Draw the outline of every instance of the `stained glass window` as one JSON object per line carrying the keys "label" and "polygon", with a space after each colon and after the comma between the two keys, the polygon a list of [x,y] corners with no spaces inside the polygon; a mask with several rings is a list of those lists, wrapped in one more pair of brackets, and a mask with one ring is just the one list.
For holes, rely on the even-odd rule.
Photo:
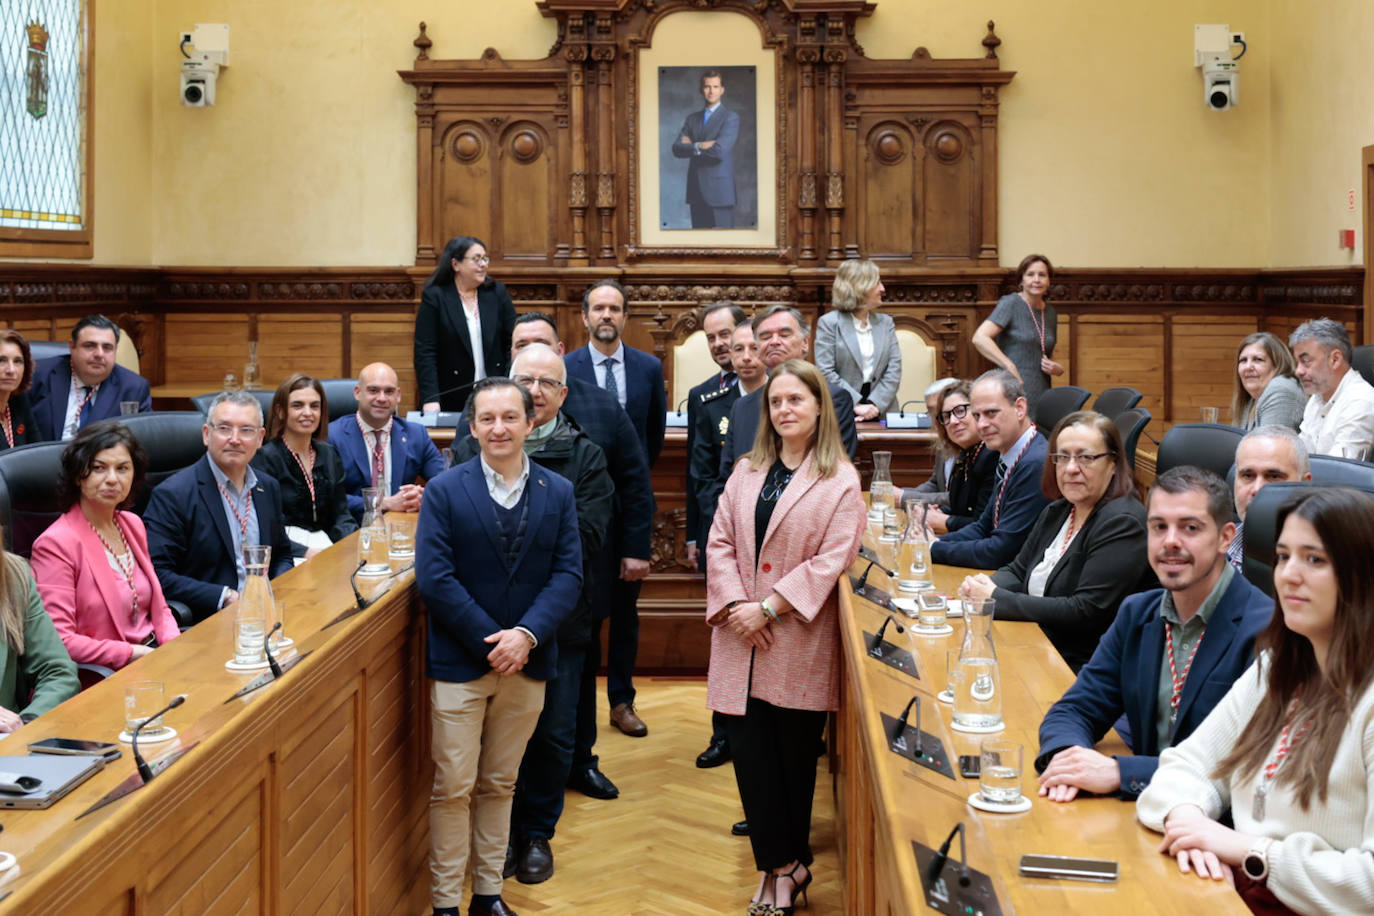
{"label": "stained glass window", "polygon": [[[6,0],[0,4],[0,230],[42,230],[73,233],[89,229],[86,172],[88,24],[86,0]],[[52,236],[5,232],[7,238]]]}

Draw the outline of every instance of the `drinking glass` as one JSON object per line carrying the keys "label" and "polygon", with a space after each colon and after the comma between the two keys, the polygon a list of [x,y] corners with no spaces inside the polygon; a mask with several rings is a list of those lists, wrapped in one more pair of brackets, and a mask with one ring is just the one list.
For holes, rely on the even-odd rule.
{"label": "drinking glass", "polygon": [[[125,730],[131,734],[137,728],[166,705],[164,699],[164,683],[156,681],[137,681],[125,687]],[[140,733],[140,737],[152,738],[162,733],[164,729],[161,715],[146,724]]]}
{"label": "drinking glass", "polygon": [[1216,424],[1219,420],[1219,408],[1215,407],[1200,407],[1201,419],[1203,423]]}
{"label": "drinking glass", "polygon": [[918,622],[915,629],[922,632],[933,633],[944,633],[947,629],[947,599],[942,595],[928,592],[918,595]]}
{"label": "drinking glass", "polygon": [[952,704],[956,687],[956,679],[959,665],[960,649],[956,648],[951,648],[946,650],[946,674],[945,689],[936,698],[941,702]]}
{"label": "drinking glass", "polygon": [[1023,762],[1023,749],[1021,745],[1005,738],[986,738],[980,745],[980,793],[986,801],[994,804],[1013,805],[1021,800],[1021,777]]}
{"label": "drinking glass", "polygon": [[238,665],[254,665],[264,662],[263,645],[267,627],[267,616],[262,609],[247,606],[240,601],[234,623],[234,663]]}
{"label": "drinking glass", "polygon": [[415,518],[393,514],[386,517],[386,524],[388,539],[388,555],[392,565],[399,568],[415,559],[415,538],[416,522]]}

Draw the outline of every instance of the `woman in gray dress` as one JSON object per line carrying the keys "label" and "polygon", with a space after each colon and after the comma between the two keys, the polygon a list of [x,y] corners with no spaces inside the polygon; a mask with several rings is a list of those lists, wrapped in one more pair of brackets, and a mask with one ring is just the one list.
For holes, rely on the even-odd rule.
{"label": "woman in gray dress", "polygon": [[1049,288],[1053,268],[1048,258],[1040,254],[1031,254],[1023,259],[1017,269],[1021,290],[1002,297],[991,314],[973,334],[972,343],[985,358],[1014,374],[1023,384],[1029,408],[1033,410],[1040,394],[1050,387],[1050,376],[1061,376],[1065,369],[1052,359],[1057,337],[1057,314],[1044,300]]}
{"label": "woman in gray dress", "polygon": [[1294,376],[1295,364],[1290,351],[1279,338],[1269,332],[1258,332],[1244,337],[1237,351],[1237,368],[1232,405],[1232,425],[1247,431],[1265,425],[1281,425],[1297,430],[1301,423],[1307,398]]}
{"label": "woman in gray dress", "polygon": [[884,290],[877,265],[870,260],[850,259],[839,265],[832,287],[832,310],[821,316],[816,326],[815,363],[832,389],[843,388],[853,400],[855,421],[871,421],[897,409],[897,393],[901,378],[901,355],[892,318],[878,312]]}

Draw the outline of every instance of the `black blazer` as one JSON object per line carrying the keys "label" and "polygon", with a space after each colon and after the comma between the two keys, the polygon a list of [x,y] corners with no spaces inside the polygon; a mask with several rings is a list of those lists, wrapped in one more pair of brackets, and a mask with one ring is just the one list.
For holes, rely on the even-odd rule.
{"label": "black blazer", "polygon": [[[315,462],[312,473],[316,496],[313,505],[302,470],[281,439],[275,439],[264,444],[253,458],[252,464],[255,469],[274,478],[280,484],[284,524],[309,530],[326,532],[334,543],[358,529],[358,525],[349,511],[344,480],[345,474],[342,460],[336,447],[327,441],[314,440]],[[305,556],[305,546],[292,541],[293,555],[299,557]]]}
{"label": "black blazer", "polygon": [[949,503],[941,508],[949,515],[946,525],[948,531],[956,531],[977,520],[992,497],[993,486],[1000,455],[980,442],[957,456],[948,481]]}
{"label": "black blazer", "polygon": [[1026,594],[1027,578],[1059,532],[1071,508],[1066,499],[1058,499],[1043,510],[1014,560],[993,574],[996,618],[1004,620],[1029,620],[1037,623],[1075,673],[1088,661],[1126,596],[1158,586],[1148,561],[1146,514],[1143,505],[1131,494],[1099,505],[1090,515],[1048,577],[1043,598]]}
{"label": "black blazer", "polygon": [[[445,411],[462,411],[474,380],[473,349],[462,304],[454,284],[429,286],[424,289],[416,319],[413,358],[421,404],[437,400]],[[516,315],[513,304],[503,284],[489,278],[478,288],[478,307],[482,338],[481,347],[487,376],[504,376],[508,374],[512,336]]]}
{"label": "black blazer", "polygon": [[28,394],[10,396],[9,402],[13,440],[12,444],[0,433],[0,451],[19,446],[43,441],[34,416]]}

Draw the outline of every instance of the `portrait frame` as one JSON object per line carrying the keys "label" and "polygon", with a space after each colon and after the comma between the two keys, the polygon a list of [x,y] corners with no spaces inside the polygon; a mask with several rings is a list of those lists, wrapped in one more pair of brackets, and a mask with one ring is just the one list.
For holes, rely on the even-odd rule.
{"label": "portrait frame", "polygon": [[[629,104],[629,241],[625,252],[629,258],[721,254],[730,256],[777,259],[785,254],[786,216],[784,207],[786,179],[781,168],[780,138],[787,136],[787,112],[779,57],[784,40],[770,35],[762,22],[736,10],[711,11],[674,11],[657,21],[646,42],[636,48],[630,69]],[[757,157],[757,224],[754,228],[705,229],[661,228],[661,119],[682,121],[683,112],[659,113],[660,68],[754,67]]]}

